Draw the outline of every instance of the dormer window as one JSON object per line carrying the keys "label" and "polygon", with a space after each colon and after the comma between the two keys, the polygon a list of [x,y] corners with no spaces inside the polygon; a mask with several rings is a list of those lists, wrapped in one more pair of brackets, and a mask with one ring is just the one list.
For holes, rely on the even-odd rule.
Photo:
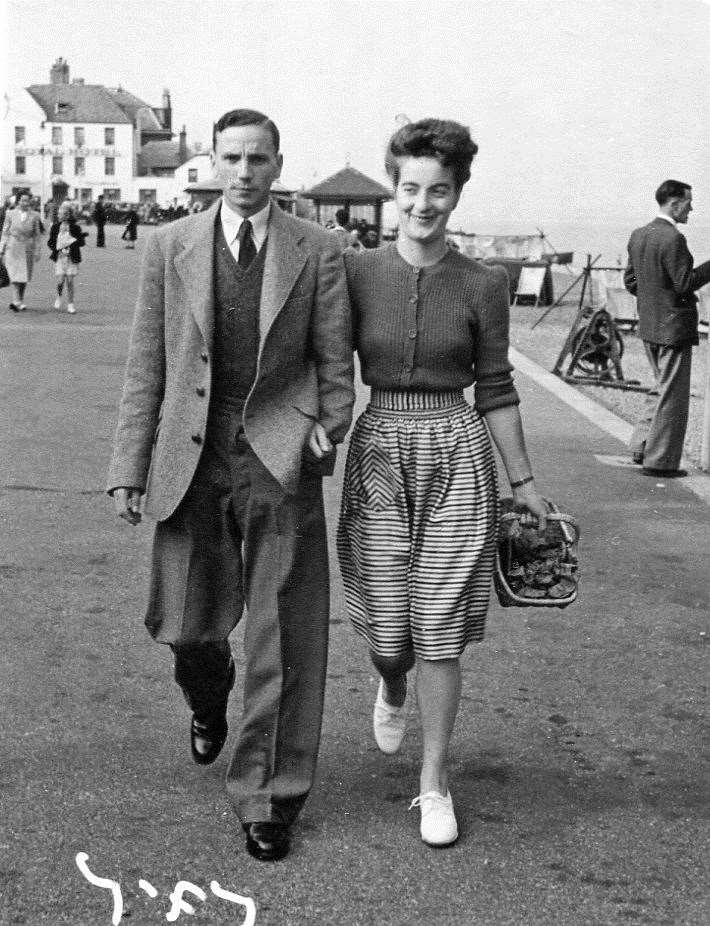
{"label": "dormer window", "polygon": [[57,101],[55,104],[55,114],[60,115],[64,115],[68,114],[71,108],[71,104],[67,102],[61,101]]}

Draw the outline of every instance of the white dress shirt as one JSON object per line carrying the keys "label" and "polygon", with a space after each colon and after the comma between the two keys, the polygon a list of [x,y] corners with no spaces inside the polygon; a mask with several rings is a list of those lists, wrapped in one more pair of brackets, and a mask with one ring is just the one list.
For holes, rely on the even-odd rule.
{"label": "white dress shirt", "polygon": [[664,213],[660,212],[655,217],[658,218],[664,219],[669,222],[675,227],[677,227],[676,221],[670,216]]}
{"label": "white dress shirt", "polygon": [[[236,261],[238,262],[239,256],[240,244],[238,239],[239,231],[244,220],[245,219],[233,210],[222,200],[220,211],[220,218],[225,238]],[[271,205],[270,201],[262,210],[248,217],[252,227],[252,237],[258,253],[267,235]]]}

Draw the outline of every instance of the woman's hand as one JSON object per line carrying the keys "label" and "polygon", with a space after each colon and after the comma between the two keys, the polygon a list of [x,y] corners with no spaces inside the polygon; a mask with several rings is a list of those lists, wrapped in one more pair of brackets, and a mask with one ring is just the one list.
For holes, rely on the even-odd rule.
{"label": "woman's hand", "polygon": [[519,487],[513,489],[513,499],[516,507],[526,509],[537,520],[539,531],[544,531],[546,527],[546,518],[548,511],[547,505],[544,499],[539,493],[535,487],[534,481],[530,481]]}

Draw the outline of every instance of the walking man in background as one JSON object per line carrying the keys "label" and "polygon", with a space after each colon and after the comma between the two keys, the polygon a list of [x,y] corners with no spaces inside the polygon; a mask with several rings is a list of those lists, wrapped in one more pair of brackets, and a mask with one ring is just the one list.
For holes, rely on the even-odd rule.
{"label": "walking man in background", "polygon": [[190,731],[193,760],[202,765],[215,761],[227,737],[227,699],[236,674],[228,639],[246,607],[243,715],[227,777],[227,790],[245,830],[247,851],[260,860],[276,860],[288,853],[291,827],[312,786],[320,734],[326,667],[329,600],[329,580],[321,476],[333,472],[335,446],[348,432],[354,398],[350,318],[343,264],[337,240],[321,227],[286,214],[270,200],[270,187],[282,172],[278,129],[265,115],[248,109],[226,113],[215,125],[213,162],[224,193],[214,207],[158,229],[147,243],[108,486],[120,517],[137,524],[141,494],[144,512],[156,520],[147,626],[155,641],[171,645],[175,659],[175,676],[193,713]]}
{"label": "walking man in background", "polygon": [[710,281],[710,260],[695,268],[684,236],[678,229],[678,224],[685,224],[692,209],[691,185],[668,179],[655,192],[660,211],[649,224],[632,232],[628,245],[628,264],[623,275],[626,288],[637,297],[639,331],[656,380],[657,395],[648,396],[644,412],[631,437],[630,446],[633,462],[642,465],[644,474],[655,477],[671,478],[688,475],[680,466],[689,410],[692,346],[698,344],[698,318],[696,290]]}
{"label": "walking man in background", "polygon": [[104,228],[106,220],[105,209],[103,202],[103,195],[99,195],[93,211],[92,217],[97,229],[96,240],[96,247],[105,247],[105,241]]}

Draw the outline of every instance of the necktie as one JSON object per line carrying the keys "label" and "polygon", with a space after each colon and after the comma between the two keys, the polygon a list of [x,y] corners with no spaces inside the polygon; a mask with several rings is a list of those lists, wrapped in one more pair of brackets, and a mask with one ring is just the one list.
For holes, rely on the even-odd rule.
{"label": "necktie", "polygon": [[239,253],[238,262],[239,266],[246,270],[256,255],[256,248],[253,239],[251,222],[246,218],[242,223],[238,232],[239,246]]}

